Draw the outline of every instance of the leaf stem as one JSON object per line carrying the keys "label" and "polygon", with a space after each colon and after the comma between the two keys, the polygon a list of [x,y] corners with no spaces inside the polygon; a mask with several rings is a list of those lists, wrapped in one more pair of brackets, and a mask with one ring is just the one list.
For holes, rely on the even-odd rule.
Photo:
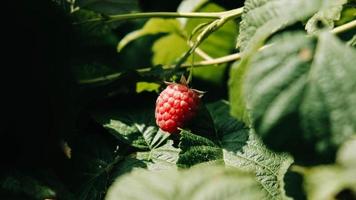
{"label": "leaf stem", "polygon": [[344,32],[348,30],[356,28],[356,20],[354,20],[352,21],[337,27],[330,31],[333,32],[331,33],[338,34]]}
{"label": "leaf stem", "polygon": [[154,12],[134,13],[126,14],[112,15],[95,18],[80,22],[74,24],[81,24],[91,22],[104,21],[108,23],[114,22],[116,21],[131,20],[135,19],[152,18],[199,18],[216,19],[220,19],[224,17],[230,17],[228,18],[238,17],[242,14],[243,8],[239,8],[231,10],[222,12],[188,12],[184,13],[174,12]]}

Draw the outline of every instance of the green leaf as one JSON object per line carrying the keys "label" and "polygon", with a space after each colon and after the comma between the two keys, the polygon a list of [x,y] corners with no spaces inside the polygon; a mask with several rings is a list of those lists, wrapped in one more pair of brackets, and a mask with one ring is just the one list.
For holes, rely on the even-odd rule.
{"label": "green leaf", "polygon": [[[321,29],[322,28],[327,27],[325,28],[332,29],[334,26],[334,21],[336,21],[340,19],[342,8],[343,10],[343,4],[347,3],[347,0],[334,0],[334,2],[332,6],[319,11],[310,18],[307,23],[305,27],[308,33],[313,33],[317,32],[320,28],[317,26],[322,26]],[[323,24],[318,24],[321,23]]]}
{"label": "green leaf", "polygon": [[[278,154],[266,148],[260,140],[256,136],[254,133],[250,133],[249,138],[246,145],[244,145],[241,149],[240,145],[236,145],[234,149],[232,145],[230,145],[230,148],[224,149],[224,160],[227,165],[234,166],[240,169],[255,172],[257,180],[260,184],[261,189],[265,190],[268,195],[263,199],[291,199],[286,196],[284,188],[285,183],[283,179],[289,167],[293,163],[293,159],[289,155],[285,154]],[[236,137],[228,140],[230,144],[237,144],[241,143],[241,139]]]}
{"label": "green leaf", "polygon": [[241,60],[243,61],[238,61],[232,64],[230,71],[230,76],[228,84],[229,88],[229,101],[231,104],[231,115],[247,124],[251,124],[249,116],[249,112],[246,107],[246,103],[244,98],[243,87],[245,77],[248,70],[249,65],[248,64],[248,60]]}
{"label": "green leaf", "polygon": [[105,199],[108,200],[117,200],[122,199],[129,200],[133,199],[137,200],[144,199],[153,199],[157,200],[178,199],[202,200],[219,199],[247,199],[254,200],[261,199],[264,194],[258,187],[252,175],[247,173],[242,172],[236,169],[227,169],[221,166],[202,166],[200,167],[180,171],[172,170],[157,172],[150,172],[143,170],[137,170],[130,174],[124,176],[119,179],[111,186]]}
{"label": "green leaf", "polygon": [[[336,147],[356,132],[356,97],[356,87],[354,61],[356,57],[356,51],[343,44],[334,37],[328,33],[319,34],[317,46],[315,39],[306,37],[303,33],[296,34],[286,34],[276,39],[271,47],[258,53],[252,60],[244,86],[244,93],[247,98],[248,108],[252,110],[251,116],[257,132],[267,144],[275,148],[297,152],[296,141],[300,141],[299,146],[306,142],[312,145],[313,151],[323,154],[329,154]],[[297,128],[283,129],[278,125],[286,121],[292,123],[288,126]],[[290,118],[296,115],[301,118]],[[305,159],[310,155],[304,155]]]}
{"label": "green leaf", "polygon": [[178,160],[180,149],[173,147],[173,142],[172,140],[168,140],[166,144],[160,147],[151,150],[149,156],[149,161],[151,161],[152,162],[147,162],[147,167],[149,170],[153,170],[155,171],[160,170],[164,170],[172,168],[176,168],[176,164]]}
{"label": "green leaf", "polygon": [[176,62],[176,60],[182,56],[189,48],[187,41],[180,36],[176,34],[171,34],[162,37],[156,41],[152,47],[152,50],[154,54],[152,59],[152,63],[155,65],[170,65]]}
{"label": "green leaf", "polygon": [[189,166],[199,163],[223,159],[225,164],[229,166],[233,166],[241,170],[252,172],[254,173],[261,189],[266,192],[266,199],[287,199],[284,190],[284,184],[283,179],[286,172],[293,160],[291,157],[285,154],[278,154],[266,148],[253,132],[242,123],[233,118],[229,113],[230,108],[228,103],[224,101],[219,101],[206,106],[211,116],[214,126],[212,131],[215,138],[209,139],[202,136],[203,134],[198,135],[184,130],[181,133],[181,141],[179,145],[182,151],[179,156],[178,164]]}
{"label": "green leaf", "polygon": [[160,84],[148,82],[137,82],[136,85],[136,92],[139,93],[146,91],[151,92],[155,91],[156,92],[158,93],[160,86]]}
{"label": "green leaf", "polygon": [[[140,150],[132,159],[137,160],[136,164],[138,164],[140,168],[144,163],[149,170],[158,170],[170,168],[175,168],[180,150],[174,147],[172,141],[167,139],[170,135],[162,131],[155,125],[153,113],[155,112],[151,109],[146,109],[142,108],[136,109],[122,109],[111,109],[111,111],[106,111],[100,114],[98,113],[94,114],[95,118],[116,137],[120,140]],[[130,169],[136,166],[135,165],[129,168]]]}
{"label": "green leaf", "polygon": [[236,167],[239,169],[255,173],[257,181],[258,181],[262,190],[266,191],[267,196],[263,199],[287,199],[284,189],[284,183],[283,178],[289,167],[292,164],[293,160],[288,154],[278,154],[266,148],[263,144],[253,132],[253,130],[248,130],[243,123],[236,121],[233,117],[229,115],[229,105],[225,102],[219,102],[214,104],[210,104],[208,107],[211,113],[214,122],[217,135],[221,138],[221,144],[223,151],[223,158],[226,165]]}
{"label": "green leaf", "polygon": [[146,108],[136,109],[114,108],[109,111],[101,111],[94,114],[94,118],[107,129],[109,132],[122,141],[130,145],[139,149],[146,150],[152,149],[160,145],[168,138],[169,134],[163,132],[159,130],[155,123],[154,119],[154,109],[144,109]]}
{"label": "green leaf", "polygon": [[[307,190],[308,199],[318,200],[333,199],[337,196],[341,195],[342,192],[347,191],[351,193],[351,196],[355,197],[356,193],[356,159],[355,155],[356,149],[356,137],[354,137],[342,145],[338,152],[337,159],[337,164],[331,165],[325,165],[308,168],[304,169],[304,185],[306,192]],[[337,199],[342,199],[342,197],[338,197]]]}
{"label": "green leaf", "polygon": [[175,19],[169,19],[153,18],[149,20],[148,20],[142,28],[138,30],[132,32],[128,34],[118,43],[117,50],[119,52],[128,44],[133,41],[141,37],[148,35],[152,35],[160,33],[173,33],[178,32],[179,34],[180,28],[179,22]]}
{"label": "green leaf", "polygon": [[179,148],[182,150],[179,156],[178,164],[182,167],[189,167],[199,163],[215,160],[222,159],[222,151],[220,147],[210,140],[204,137],[197,135],[193,134],[188,131],[184,130],[180,132],[180,139]]}
{"label": "green leaf", "polygon": [[121,143],[116,143],[106,136],[98,135],[89,135],[91,136],[77,138],[74,142],[70,143],[72,150],[72,156],[70,160],[71,164],[72,178],[71,182],[73,190],[76,192],[77,199],[90,200],[95,200],[102,199],[105,195],[107,188],[112,182],[111,173],[114,166],[122,160],[127,147]]}
{"label": "green leaf", "polygon": [[250,51],[256,51],[269,36],[281,29],[298,21],[305,19],[321,9],[326,8],[332,4],[334,0],[300,0],[296,1],[284,0],[245,0],[244,11],[240,25],[240,32],[237,45],[244,52],[247,48]]}
{"label": "green leaf", "polygon": [[75,2],[77,7],[78,6],[81,8],[89,9],[97,12],[110,15],[117,14],[129,13],[130,12],[139,10],[138,4],[138,0],[109,0],[105,1],[99,0],[76,0]]}

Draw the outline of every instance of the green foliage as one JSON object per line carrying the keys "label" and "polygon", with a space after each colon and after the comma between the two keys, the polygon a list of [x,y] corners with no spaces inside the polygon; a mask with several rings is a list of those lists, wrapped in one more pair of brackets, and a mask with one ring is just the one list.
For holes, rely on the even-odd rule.
{"label": "green foliage", "polygon": [[286,154],[277,154],[267,149],[253,132],[244,126],[244,124],[236,120],[229,115],[229,106],[225,101],[221,101],[207,105],[214,126],[212,130],[215,139],[209,139],[183,130],[181,133],[180,149],[182,150],[179,157],[178,164],[186,166],[191,166],[198,163],[222,159],[227,166],[233,166],[241,170],[252,172],[256,175],[256,179],[260,185],[261,189],[267,193],[265,199],[287,199],[284,190],[284,185],[283,178],[289,167],[294,160]]}
{"label": "green foliage", "polygon": [[355,119],[356,115],[354,106],[355,98],[355,84],[353,80],[356,74],[353,64],[356,55],[354,50],[342,44],[328,33],[321,33],[315,46],[315,39],[307,38],[302,34],[285,35],[273,41],[273,46],[257,54],[252,60],[245,84],[245,92],[249,91],[248,107],[252,109],[251,115],[257,131],[269,144],[273,143],[277,146],[285,146],[291,143],[297,136],[286,133],[279,139],[280,145],[273,141],[275,132],[273,128],[290,115],[296,113],[300,117],[300,121],[294,120],[292,124],[301,126],[303,131],[296,133],[306,141],[313,141],[315,151],[325,153],[339,145],[354,133],[356,129]]}
{"label": "green foliage", "polygon": [[171,170],[160,172],[151,172],[143,170],[137,170],[118,179],[109,190],[106,199],[109,200],[116,200],[123,199],[127,200],[136,199],[155,199],[159,200],[174,199],[190,199],[194,200],[225,199],[260,199],[263,197],[264,193],[256,188],[257,184],[252,175],[235,169],[216,166],[210,166],[208,167],[197,167],[187,170],[183,170],[179,171],[175,170]]}
{"label": "green foliage", "polygon": [[[27,75],[39,82],[40,93],[48,92],[37,99],[47,99],[45,121],[38,121],[38,127],[48,130],[47,135],[39,135],[26,123],[26,141],[17,144],[16,126],[8,125],[5,118],[5,129],[11,137],[1,139],[10,146],[2,148],[14,154],[4,153],[0,175],[0,199],[116,200],[121,199],[271,199],[275,200],[294,199],[355,199],[356,195],[356,87],[355,15],[354,2],[344,0],[244,0],[244,8],[236,8],[239,2],[196,0],[170,1],[166,3],[162,0],[147,1],[125,0],[52,0],[47,10],[39,3],[29,3],[23,18],[30,17],[27,13],[38,14],[25,29],[45,27],[38,35],[29,33],[32,42],[27,61],[38,60],[49,74],[40,78],[34,73],[27,74],[19,72],[11,82],[17,82]],[[170,134],[159,129],[156,124],[154,107],[157,95],[165,86],[164,81],[177,82],[182,75],[188,76],[189,87],[205,91],[195,117],[179,129],[179,133]],[[20,104],[17,98],[12,105],[37,108],[42,103],[23,106],[27,100],[20,89],[15,92],[21,94]],[[47,34],[47,25],[59,23],[55,35]],[[45,18],[43,12],[55,13],[63,22]],[[9,118],[19,124],[15,110]],[[22,112],[32,117],[33,112]],[[166,12],[175,9],[180,13]]]}

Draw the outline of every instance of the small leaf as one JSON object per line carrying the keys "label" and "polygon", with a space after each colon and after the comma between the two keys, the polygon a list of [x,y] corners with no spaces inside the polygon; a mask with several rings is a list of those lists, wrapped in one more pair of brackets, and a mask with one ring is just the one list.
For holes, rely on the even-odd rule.
{"label": "small leaf", "polygon": [[118,200],[122,199],[127,200],[153,199],[157,200],[176,199],[204,200],[221,199],[247,199],[254,200],[261,199],[264,194],[258,187],[252,175],[240,171],[236,169],[228,169],[221,166],[202,166],[191,169],[178,171],[176,170],[172,170],[157,172],[150,172],[143,170],[137,170],[130,174],[124,176],[120,178],[111,186],[105,199],[108,200]]}
{"label": "small leaf", "polygon": [[[333,5],[332,6],[319,11],[310,18],[307,23],[305,27],[308,33],[313,33],[317,32],[320,28],[324,28],[325,27],[331,30],[334,26],[334,21],[336,21],[340,19],[342,8],[343,10],[343,4],[347,3],[347,1],[345,0],[335,0]],[[322,23],[322,27],[317,27],[320,25],[317,23]]]}
{"label": "small leaf", "polygon": [[136,85],[136,92],[139,93],[146,91],[151,92],[156,91],[154,92],[158,92],[160,85],[161,84],[146,82],[137,82]]}
{"label": "small leaf", "polygon": [[132,32],[128,34],[118,43],[117,50],[119,52],[129,43],[141,37],[148,35],[152,35],[160,33],[172,33],[179,32],[180,28],[179,22],[178,21],[174,19],[169,19],[153,18],[149,20],[148,20],[142,28],[138,30]]}

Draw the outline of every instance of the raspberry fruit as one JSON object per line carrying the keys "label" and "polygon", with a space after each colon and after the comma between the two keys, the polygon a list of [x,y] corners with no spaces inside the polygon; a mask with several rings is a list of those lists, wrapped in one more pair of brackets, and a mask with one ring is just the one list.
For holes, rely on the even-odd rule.
{"label": "raspberry fruit", "polygon": [[194,117],[198,109],[203,92],[193,89],[189,88],[185,83],[181,84],[175,83],[166,83],[168,84],[167,88],[162,91],[157,99],[155,112],[156,124],[164,131],[171,133],[177,133],[178,127],[182,127],[183,125]]}

